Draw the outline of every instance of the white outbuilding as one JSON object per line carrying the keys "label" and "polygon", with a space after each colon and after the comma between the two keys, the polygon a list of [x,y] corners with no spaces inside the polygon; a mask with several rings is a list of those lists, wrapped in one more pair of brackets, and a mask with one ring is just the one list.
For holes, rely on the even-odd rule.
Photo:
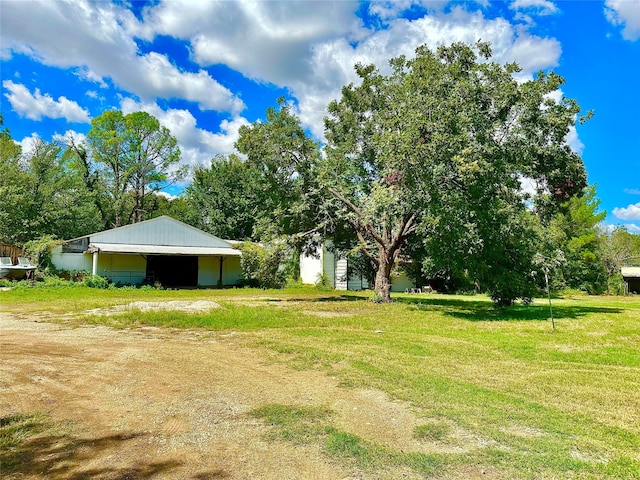
{"label": "white outbuilding", "polygon": [[621,273],[625,283],[625,294],[635,293],[636,294],[640,293],[640,267],[621,267]]}
{"label": "white outbuilding", "polygon": [[153,283],[158,282],[164,286],[175,287],[204,287],[237,285],[242,278],[240,263],[241,252],[233,247],[231,243],[167,216],[162,216],[153,219],[80,237],[66,241],[53,252],[52,260],[57,269],[87,271],[94,275],[100,275],[116,283],[129,284]]}
{"label": "white outbuilding", "polygon": [[[331,241],[327,240],[320,244],[312,254],[301,254],[300,259],[300,276],[303,284],[316,284],[322,276],[326,278],[330,286],[337,290],[362,290],[371,288],[370,282],[363,276],[355,274],[349,266],[347,257],[333,248]],[[392,276],[392,292],[402,292],[415,288],[415,283],[402,271],[399,275]]]}

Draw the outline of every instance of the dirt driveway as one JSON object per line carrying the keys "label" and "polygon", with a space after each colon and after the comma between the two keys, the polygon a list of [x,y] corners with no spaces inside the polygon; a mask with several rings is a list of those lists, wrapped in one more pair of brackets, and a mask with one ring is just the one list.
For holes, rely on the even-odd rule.
{"label": "dirt driveway", "polygon": [[[79,327],[48,323],[34,317],[21,318],[14,314],[0,313],[0,416],[39,410],[47,412],[55,422],[66,422],[70,432],[63,436],[44,436],[34,441],[32,454],[10,478],[111,479],[161,478],[166,479],[361,479],[379,477],[325,456],[319,446],[300,445],[268,439],[269,426],[249,414],[253,409],[269,404],[327,406],[336,413],[335,426],[366,439],[407,451],[425,449],[411,435],[419,420],[407,405],[390,400],[382,392],[339,388],[336,380],[316,371],[295,371],[280,363],[269,361],[269,352],[245,346],[244,336],[149,328],[118,330],[105,327]],[[410,470],[385,473],[384,478],[416,478]]]}

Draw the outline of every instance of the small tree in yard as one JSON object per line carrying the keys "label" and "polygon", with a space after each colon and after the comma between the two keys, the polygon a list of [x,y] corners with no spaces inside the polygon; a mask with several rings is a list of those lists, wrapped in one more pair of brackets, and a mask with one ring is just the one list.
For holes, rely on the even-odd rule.
{"label": "small tree in yard", "polygon": [[286,280],[284,269],[284,263],[287,251],[286,245],[282,244],[265,247],[249,242],[244,242],[240,248],[242,252],[241,263],[244,278],[248,285],[253,287],[272,288],[280,288],[284,287]]}
{"label": "small tree in yard", "polygon": [[[383,302],[390,299],[392,268],[403,253],[409,239],[417,235],[426,245],[432,266],[465,268],[486,287],[498,303],[509,306],[517,297],[529,297],[534,284],[531,276],[535,231],[519,181],[524,177],[533,179],[539,187],[539,195],[565,199],[582,190],[586,178],[582,161],[567,145],[565,139],[580,109],[574,100],[555,101],[549,97],[564,81],[555,74],[539,73],[534,80],[519,84],[512,76],[520,70],[516,64],[500,65],[491,61],[490,46],[479,42],[475,47],[459,43],[433,51],[424,46],[417,49],[415,59],[400,57],[391,60],[392,74],[383,76],[373,65],[355,65],[361,82],[343,87],[341,99],[331,102],[325,124],[326,144],[324,155],[305,135],[291,109],[281,101],[279,110],[270,109],[266,122],[242,128],[237,146],[251,161],[262,166],[265,173],[299,192],[292,208],[310,213],[326,233],[349,232],[359,251],[369,259],[375,270],[375,293]],[[337,246],[345,245],[345,236],[333,235]]]}

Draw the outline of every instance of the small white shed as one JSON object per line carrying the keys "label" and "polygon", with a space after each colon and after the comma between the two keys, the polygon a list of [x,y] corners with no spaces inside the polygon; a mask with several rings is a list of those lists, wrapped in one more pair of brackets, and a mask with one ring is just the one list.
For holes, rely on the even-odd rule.
{"label": "small white shed", "polygon": [[[347,258],[334,250],[330,241],[325,241],[320,245],[314,255],[301,255],[300,260],[300,276],[303,284],[315,284],[323,273],[327,277],[331,286],[337,290],[358,290],[369,289],[372,287],[367,279],[358,275],[355,275],[350,271]],[[392,277],[392,292],[402,292],[408,289],[415,287],[415,283],[404,273],[399,274],[401,275]]]}
{"label": "small white shed", "polygon": [[323,242],[313,255],[301,255],[300,260],[300,276],[303,284],[316,284],[323,273],[327,278],[331,286],[337,290],[348,290],[347,267],[347,259],[332,250],[330,242]]}
{"label": "small white shed", "polygon": [[231,243],[167,216],[162,216],[153,219],[68,240],[53,252],[52,260],[57,269],[84,270],[122,284],[139,284],[145,282],[159,282],[163,285],[172,287],[227,286],[238,284],[241,279],[240,251],[233,248]]}
{"label": "small white shed", "polygon": [[633,293],[640,294],[640,267],[621,267],[621,273],[625,283],[625,294]]}

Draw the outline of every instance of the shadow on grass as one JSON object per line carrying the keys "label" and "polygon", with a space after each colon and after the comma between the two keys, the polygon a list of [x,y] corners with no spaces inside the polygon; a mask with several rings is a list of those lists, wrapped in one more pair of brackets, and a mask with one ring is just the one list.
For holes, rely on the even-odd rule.
{"label": "shadow on grass", "polygon": [[[362,295],[330,295],[332,296],[314,297],[307,297],[277,298],[273,298],[261,299],[267,304],[297,302],[313,302],[325,303],[338,302],[350,302],[370,300],[370,297]],[[255,301],[261,301],[259,299]]]}
{"label": "shadow on grass", "polygon": [[[409,304],[414,310],[433,311],[436,306],[444,315],[471,321],[545,321],[550,319],[549,305],[516,305],[503,309],[495,308],[492,303],[485,301],[430,297],[426,298],[396,298],[395,302]],[[555,319],[576,319],[593,313],[608,314],[616,314],[621,313],[621,309],[608,307],[600,307],[553,305],[553,315]]]}
{"label": "shadow on grass", "polygon": [[[403,297],[394,296],[391,300],[395,303],[408,305],[411,309],[420,311],[431,312],[438,310],[444,315],[471,321],[546,321],[550,319],[549,305],[545,304],[531,305],[526,306],[517,304],[505,309],[496,308],[490,300],[473,300],[462,296],[458,299],[454,298],[443,298],[436,295],[418,295],[414,297],[401,296]],[[620,308],[604,307],[553,305],[553,315],[555,319],[575,319],[591,314],[617,314],[622,312]],[[334,303],[344,303],[370,301],[370,296],[348,294],[350,295],[331,295],[310,298],[300,297],[277,299],[271,298],[262,300],[267,304],[303,302]]]}
{"label": "shadow on grass", "polygon": [[[149,436],[145,433],[134,433],[116,434],[92,438],[79,438],[66,434],[52,433],[50,429],[55,428],[49,420],[31,416],[29,428],[16,437],[10,439],[12,426],[23,424],[27,416],[21,415],[0,417],[3,433],[1,440],[5,443],[0,454],[0,477],[12,474],[18,477],[43,476],[47,478],[58,478],[68,480],[82,480],[90,478],[101,478],[113,480],[144,479],[163,477],[182,465],[182,461],[172,460],[144,462],[139,458],[119,466],[113,465],[85,469],[86,464],[100,455],[111,456],[119,451],[126,451],[142,437]],[[219,470],[196,474],[192,480],[227,478],[229,473]]]}

